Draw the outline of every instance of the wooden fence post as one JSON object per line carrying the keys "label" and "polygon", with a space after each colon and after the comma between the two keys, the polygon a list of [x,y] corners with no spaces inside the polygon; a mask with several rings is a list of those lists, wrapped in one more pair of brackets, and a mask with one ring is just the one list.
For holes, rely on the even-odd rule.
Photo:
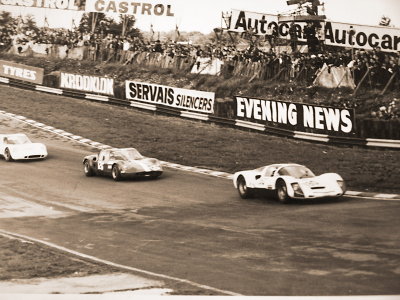
{"label": "wooden fence post", "polygon": [[273,81],[279,77],[283,71],[287,70],[287,69],[285,66],[283,69],[282,67],[279,71],[274,77],[267,81]]}
{"label": "wooden fence post", "polygon": [[370,72],[371,68],[368,68],[367,72],[365,73],[360,81],[357,86],[353,93],[353,95],[354,97],[357,93],[362,84],[363,83]]}
{"label": "wooden fence post", "polygon": [[301,69],[293,81],[294,82],[296,82],[300,76],[303,71],[304,71],[306,67],[307,66],[303,65],[302,69]]}
{"label": "wooden fence post", "polygon": [[391,77],[388,81],[383,90],[380,94],[382,96],[383,96],[389,87],[391,83],[392,83],[394,79],[397,74],[397,72],[394,72]]}

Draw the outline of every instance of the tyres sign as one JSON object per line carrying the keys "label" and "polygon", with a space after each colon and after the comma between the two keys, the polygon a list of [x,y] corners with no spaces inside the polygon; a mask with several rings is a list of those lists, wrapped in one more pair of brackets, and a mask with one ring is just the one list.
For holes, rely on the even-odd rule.
{"label": "tyres sign", "polygon": [[43,80],[44,70],[41,68],[33,67],[6,61],[0,60],[0,76],[8,77],[11,78],[25,81],[40,84],[42,84]]}

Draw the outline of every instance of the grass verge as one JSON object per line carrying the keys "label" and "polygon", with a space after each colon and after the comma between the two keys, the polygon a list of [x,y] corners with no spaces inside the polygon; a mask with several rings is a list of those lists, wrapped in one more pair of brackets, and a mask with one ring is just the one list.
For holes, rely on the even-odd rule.
{"label": "grass verge", "polygon": [[113,273],[119,271],[114,268],[80,259],[50,248],[21,240],[8,238],[0,235],[0,260],[2,263],[0,266],[0,280],[43,278],[48,278],[72,276],[85,276],[89,275]]}
{"label": "grass verge", "polygon": [[[108,265],[86,260],[70,254],[39,244],[7,236],[0,235],[0,260],[2,263],[0,266],[0,281],[6,281],[24,279],[74,277],[81,277],[93,275],[104,275],[108,274],[126,272],[126,271]],[[172,290],[171,295],[218,295],[218,293],[206,289],[202,289],[188,284],[170,280],[164,280],[165,286]],[[70,294],[74,294],[74,290],[71,290]]]}

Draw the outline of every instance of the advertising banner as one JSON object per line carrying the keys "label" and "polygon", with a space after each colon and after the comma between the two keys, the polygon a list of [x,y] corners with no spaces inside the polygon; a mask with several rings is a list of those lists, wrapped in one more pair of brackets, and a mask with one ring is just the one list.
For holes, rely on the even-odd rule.
{"label": "advertising banner", "polygon": [[191,73],[195,74],[199,74],[218,75],[221,71],[222,66],[224,62],[217,58],[201,57],[197,57],[196,61],[191,70]]}
{"label": "advertising banner", "polygon": [[34,83],[40,84],[44,83],[43,82],[44,69],[15,63],[6,61],[0,60],[0,76],[2,76],[16,79]]}
{"label": "advertising banner", "polygon": [[[400,51],[400,28],[387,27],[383,26],[375,26],[361,25],[328,21],[322,23],[323,29],[323,35],[326,45],[345,47],[351,47],[370,50],[374,47],[380,46],[382,50],[392,52]],[[282,38],[290,39],[289,30],[290,22],[278,23],[278,15],[265,14],[238,10],[233,10],[232,13],[230,23],[227,30],[240,33],[250,31],[257,35],[269,35],[274,34]],[[306,22],[302,22],[294,24],[296,34],[299,41],[305,41],[303,31]]]}
{"label": "advertising banner", "polygon": [[60,88],[64,88],[77,90],[86,92],[91,93],[97,93],[109,95],[114,96],[114,80],[111,78],[93,76],[81,75],[65,73],[61,72],[60,81]]}
{"label": "advertising banner", "polygon": [[173,17],[174,15],[172,8],[170,4],[160,3],[161,1],[157,2],[147,3],[151,1],[145,2],[136,2],[125,0],[86,0],[85,11],[88,12],[111,13],[121,14],[136,15],[160,16]]}
{"label": "advertising banner", "polygon": [[342,66],[336,67],[328,67],[326,62],[318,72],[313,82],[313,85],[316,86],[335,89],[339,87],[347,87],[352,89],[356,88],[353,77],[351,73],[351,68]]}
{"label": "advertising banner", "polygon": [[236,117],[241,120],[267,125],[290,130],[306,132],[312,130],[331,135],[344,134],[353,134],[355,131],[355,116],[354,109],[348,109],[320,106],[302,103],[295,103],[289,102],[268,100],[235,96],[235,103]]}
{"label": "advertising banner", "polygon": [[325,22],[325,41],[326,45],[340,46],[345,47],[352,47],[370,50],[375,47],[381,47],[382,50],[392,52],[400,51],[400,29],[382,26],[376,26],[358,25],[349,23],[329,22]]}
{"label": "advertising banner", "polygon": [[40,8],[60,9],[67,10],[73,10],[77,11],[82,9],[77,5],[78,1],[74,0],[0,0],[0,4],[4,5],[19,6],[29,7]]}
{"label": "advertising banner", "polygon": [[141,101],[153,104],[158,104],[178,108],[178,109],[194,111],[200,113],[213,113],[215,96],[214,92],[208,92],[185,89],[147,83],[136,82],[130,81],[126,81],[126,95],[127,99]]}

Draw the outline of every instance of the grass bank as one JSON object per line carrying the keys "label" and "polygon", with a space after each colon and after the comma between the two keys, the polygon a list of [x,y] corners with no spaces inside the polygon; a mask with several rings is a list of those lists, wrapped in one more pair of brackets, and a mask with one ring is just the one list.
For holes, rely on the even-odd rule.
{"label": "grass bank", "polygon": [[318,174],[329,172],[337,172],[343,176],[352,190],[383,192],[400,192],[400,168],[397,167],[400,160],[400,151],[341,147],[306,142],[266,135],[176,118],[150,114],[131,109],[82,100],[0,86],[0,109],[25,116],[41,122],[93,140],[117,147],[136,147],[145,155],[172,162],[230,172],[253,168],[269,164],[283,162],[293,162],[307,165]]}
{"label": "grass bank", "polygon": [[153,67],[146,67],[135,65],[123,65],[115,63],[101,63],[87,60],[82,61],[67,59],[54,59],[20,56],[0,53],[0,59],[6,60],[39,67],[45,69],[45,74],[60,71],[82,74],[113,77],[119,86],[115,94],[120,94],[124,89],[124,80],[135,80],[184,88],[215,92],[217,101],[232,101],[233,96],[240,95],[285,101],[311,103],[337,107],[354,107],[359,118],[369,118],[372,111],[378,111],[380,106],[387,106],[396,97],[400,97],[398,92],[387,93],[384,97],[379,96],[380,90],[371,90],[361,93],[358,97],[352,96],[352,90],[341,88],[335,90],[322,88],[309,88],[297,83],[282,83],[260,80],[254,80],[249,83],[249,78],[237,77],[226,78],[219,76],[201,75],[191,74],[186,71]]}

